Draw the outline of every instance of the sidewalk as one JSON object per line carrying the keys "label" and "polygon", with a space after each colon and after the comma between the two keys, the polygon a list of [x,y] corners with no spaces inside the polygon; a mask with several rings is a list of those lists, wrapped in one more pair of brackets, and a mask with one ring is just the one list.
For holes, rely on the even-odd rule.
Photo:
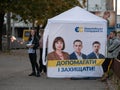
{"label": "sidewalk", "polygon": [[98,80],[79,80],[61,79],[47,78],[47,77],[42,75],[41,77],[31,77],[27,75],[31,72],[31,68],[30,63],[28,57],[27,50],[23,49],[24,50],[13,50],[11,54],[5,53],[0,53],[0,90],[41,90],[39,89],[44,90],[109,90],[106,82],[101,82]]}
{"label": "sidewalk", "polygon": [[26,69],[29,69],[30,67],[30,65],[28,57],[27,50],[23,49],[24,50],[14,50],[10,52],[12,53],[0,53],[0,80],[4,78],[9,77],[9,75],[13,75],[11,74],[22,71]]}

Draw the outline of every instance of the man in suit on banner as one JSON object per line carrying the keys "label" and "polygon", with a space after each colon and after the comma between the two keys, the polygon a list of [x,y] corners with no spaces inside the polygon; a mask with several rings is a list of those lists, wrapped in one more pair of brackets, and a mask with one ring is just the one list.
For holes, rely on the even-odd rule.
{"label": "man in suit on banner", "polygon": [[70,59],[78,59],[76,60],[80,59],[78,60],[86,59],[86,55],[82,53],[81,52],[81,51],[83,47],[82,41],[77,39],[77,41],[76,39],[73,43],[74,52],[70,54]]}
{"label": "man in suit on banner", "polygon": [[99,54],[100,47],[101,45],[99,41],[94,41],[92,45],[93,47],[93,53],[92,51],[89,55],[88,53],[87,59],[104,59],[106,57],[100,53]]}

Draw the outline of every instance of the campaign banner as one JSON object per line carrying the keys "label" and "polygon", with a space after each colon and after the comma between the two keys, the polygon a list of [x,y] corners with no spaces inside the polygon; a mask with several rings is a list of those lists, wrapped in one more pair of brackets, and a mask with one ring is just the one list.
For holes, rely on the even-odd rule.
{"label": "campaign banner", "polygon": [[102,64],[104,62],[106,54],[106,28],[105,24],[98,23],[94,24],[88,23],[74,23],[69,24],[67,23],[61,24],[53,23],[51,27],[49,29],[53,31],[51,32],[49,32],[48,44],[47,63],[47,76],[50,77],[60,78],[69,77],[100,77],[103,75],[103,71]]}
{"label": "campaign banner", "polygon": [[59,60],[53,60],[55,61],[49,60],[48,63],[48,76],[51,77],[58,77],[56,78],[63,77],[80,77],[78,78],[82,77],[80,78],[89,77],[101,77],[103,74],[103,70],[101,66],[101,65],[104,61],[104,59],[94,59],[92,60],[61,60],[57,61]]}

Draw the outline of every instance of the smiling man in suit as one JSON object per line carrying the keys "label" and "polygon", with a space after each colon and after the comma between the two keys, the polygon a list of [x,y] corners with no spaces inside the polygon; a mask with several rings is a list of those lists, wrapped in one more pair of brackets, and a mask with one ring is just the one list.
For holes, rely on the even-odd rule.
{"label": "smiling man in suit", "polygon": [[74,41],[73,44],[74,52],[70,54],[70,59],[71,59],[74,60],[72,59],[79,60],[86,59],[86,55],[82,53],[81,54],[82,47],[83,49],[83,45],[81,40],[78,39]]}
{"label": "smiling man in suit", "polygon": [[99,41],[94,41],[92,44],[93,49],[93,53],[92,51],[89,55],[88,53],[87,59],[104,59],[106,57],[100,53],[99,54],[100,47],[101,45]]}

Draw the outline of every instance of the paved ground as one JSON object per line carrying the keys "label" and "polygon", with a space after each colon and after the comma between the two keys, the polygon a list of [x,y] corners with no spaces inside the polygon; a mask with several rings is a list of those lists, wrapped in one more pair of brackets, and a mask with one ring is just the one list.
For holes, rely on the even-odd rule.
{"label": "paved ground", "polygon": [[0,90],[110,90],[105,82],[101,82],[98,80],[78,80],[62,79],[58,79],[48,78],[44,75],[43,75],[40,77],[31,77],[27,75],[31,72],[31,68],[28,57],[27,52],[25,49],[23,50],[13,50],[11,54],[5,53],[0,53]]}

